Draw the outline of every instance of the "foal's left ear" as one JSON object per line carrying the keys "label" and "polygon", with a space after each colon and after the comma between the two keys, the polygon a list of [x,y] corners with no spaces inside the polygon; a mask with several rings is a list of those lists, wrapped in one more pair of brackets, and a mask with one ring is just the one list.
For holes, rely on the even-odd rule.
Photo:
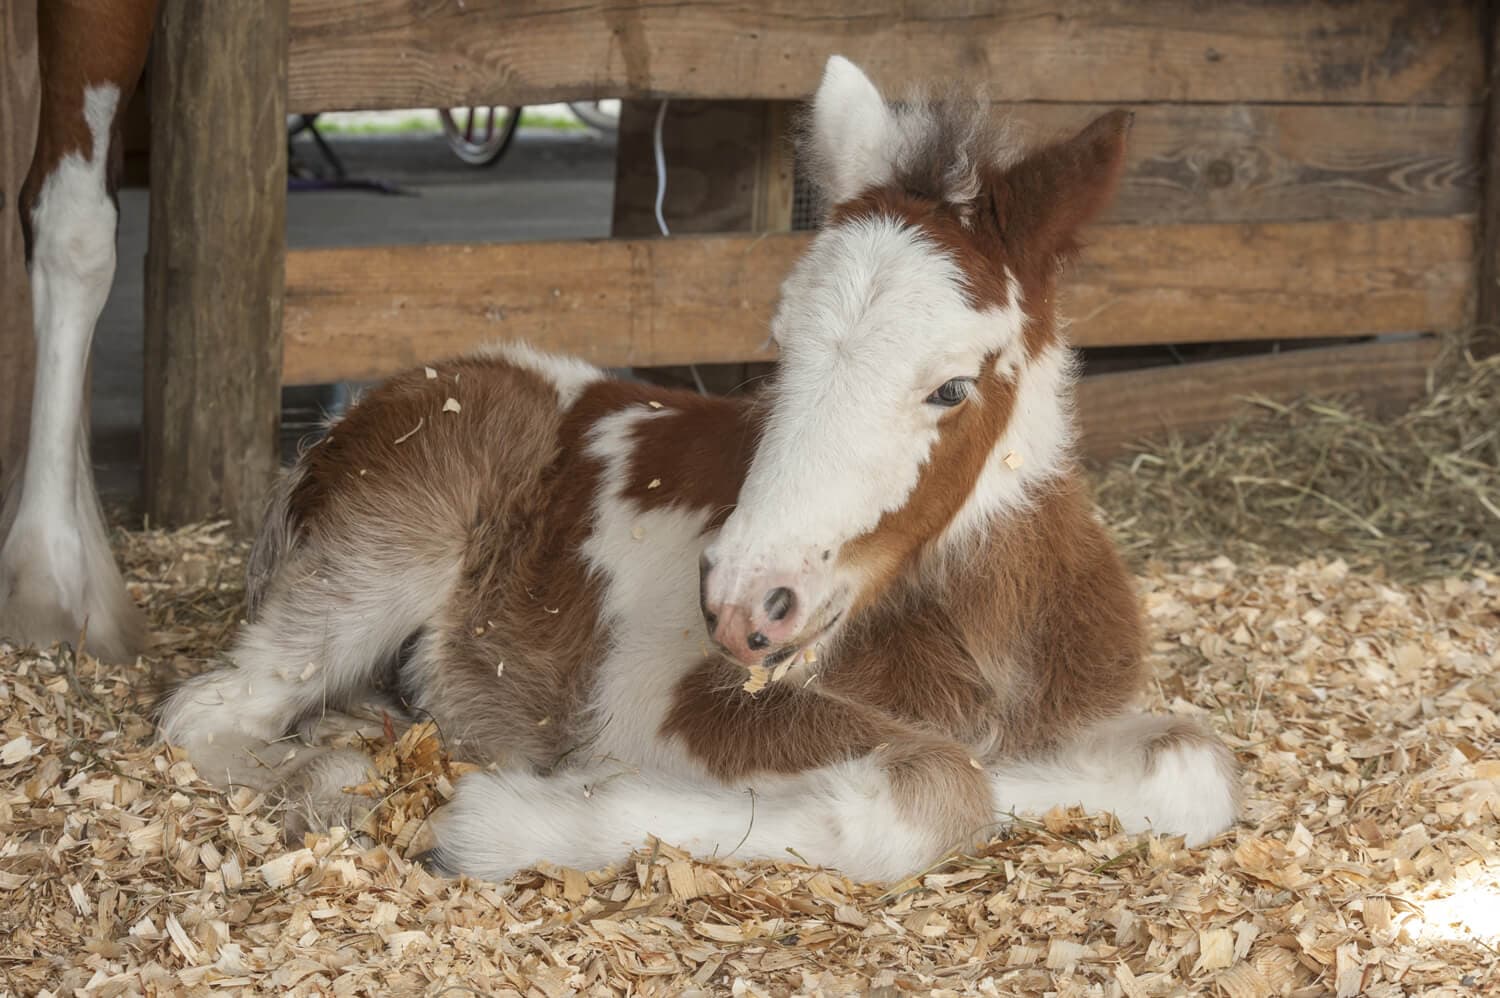
{"label": "foal's left ear", "polygon": [[1112,201],[1124,169],[1127,136],[1134,119],[1133,112],[1118,110],[1103,114],[1070,139],[1047,146],[1028,155],[1004,173],[991,191],[998,224],[1003,238],[1013,249],[1054,259],[1068,255],[1076,249],[1079,230],[1100,215]]}
{"label": "foal's left ear", "polygon": [[893,113],[876,87],[858,66],[837,54],[828,60],[821,83],[812,101],[810,128],[804,139],[811,160],[812,178],[830,206],[847,201],[869,188],[885,183],[891,176],[897,130]]}

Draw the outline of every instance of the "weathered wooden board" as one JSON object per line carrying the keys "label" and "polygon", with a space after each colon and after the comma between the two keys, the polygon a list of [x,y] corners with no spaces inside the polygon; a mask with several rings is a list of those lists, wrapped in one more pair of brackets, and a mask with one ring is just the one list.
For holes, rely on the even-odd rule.
{"label": "weathered wooden board", "polygon": [[[21,189],[30,166],[35,139],[38,102],[36,7],[33,3],[6,4],[0,10],[0,497],[14,474],[19,471],[25,449],[35,357],[30,291],[18,210]],[[5,511],[0,508],[0,539],[6,534]]]}
{"label": "weathered wooden board", "polygon": [[1500,353],[1500,3],[1485,4],[1485,44],[1490,53],[1488,82],[1482,140],[1483,187],[1478,246],[1475,349],[1482,355]]}
{"label": "weathered wooden board", "polygon": [[[662,133],[667,182],[662,212],[671,233],[678,235],[735,232],[785,232],[791,229],[793,189],[792,145],[789,130],[791,102],[673,100],[666,109]],[[630,100],[622,101],[611,235],[628,238],[651,237],[660,233],[654,208],[658,184],[653,146],[654,128],[661,102]],[[729,393],[751,381],[764,365],[731,363],[688,366],[657,366],[635,372],[657,383],[700,387],[715,393]]]}
{"label": "weathered wooden board", "polygon": [[[781,280],[806,243],[807,235],[772,234],[664,239],[296,251],[287,255],[285,380],[292,384],[374,377],[495,338],[520,338],[613,367],[768,360],[767,323]],[[1464,323],[1474,282],[1472,217],[1230,225],[1099,225],[1065,285],[1071,339],[1082,346],[1335,336],[1452,328]]]}
{"label": "weathered wooden board", "polygon": [[1456,328],[1466,322],[1474,281],[1472,215],[1452,218],[1222,225],[1099,226],[1064,286],[1065,312],[1075,320],[1072,335],[1081,346],[1340,336],[1368,333]]}
{"label": "weathered wooden board", "polygon": [[[773,103],[762,101],[730,101],[672,100],[663,119],[662,142],[667,172],[667,188],[662,211],[671,233],[695,234],[745,232],[756,228],[758,206],[772,193],[769,189],[780,161],[772,156]],[[618,237],[646,237],[659,233],[654,210],[658,180],[652,140],[659,101],[623,101],[618,139],[612,234]],[[791,191],[787,189],[785,211],[789,220]],[[790,147],[790,141],[783,135],[780,141]]]}
{"label": "weathered wooden board", "polygon": [[289,108],[294,111],[540,102],[595,97],[799,98],[812,91],[827,55],[841,53],[860,63],[893,92],[941,72],[987,82],[995,99],[1071,101],[1239,101],[1373,103],[1472,103],[1483,81],[1478,5],[1464,0],[1228,0],[1224,2],[1087,0],[1066,4],[1043,0],[937,0],[919,5],[890,0],[854,5],[836,0],[774,0],[752,4],[723,0],[652,4],[630,0],[580,5],[572,0],[468,0],[460,4],[413,3],[408,0],[292,0]]}
{"label": "weathered wooden board", "polygon": [[[1482,107],[1205,104],[1157,104],[1138,107],[1131,134],[1126,176],[1109,217],[1113,221],[1164,222],[1284,221],[1454,215],[1477,210]],[[1115,104],[997,104],[997,113],[1008,114],[1024,137],[1037,142],[1073,132]]]}
{"label": "weathered wooden board", "polygon": [[[1199,222],[1284,221],[1456,215],[1477,211],[1482,106],[1413,106],[1156,104],[1139,107],[1131,134],[1127,171],[1109,219],[1124,222]],[[789,114],[796,105],[785,102],[671,101],[664,125],[663,142],[669,177],[664,212],[673,231],[734,232],[749,229],[757,150],[770,113]],[[645,235],[656,231],[653,209],[657,178],[651,144],[656,102],[626,102],[620,135],[615,207],[615,235]],[[1011,120],[1019,142],[1036,143],[1071,134],[1114,105],[1000,102],[994,112]]]}
{"label": "weathered wooden board", "polygon": [[1428,370],[1436,358],[1440,346],[1434,337],[1295,350],[1281,353],[1085,377],[1078,385],[1078,406],[1084,452],[1095,458],[1109,458],[1139,441],[1171,431],[1189,435],[1210,429],[1248,411],[1248,396],[1260,396],[1284,402],[1303,397],[1357,396],[1378,411],[1393,411],[1423,395]]}
{"label": "weathered wooden board", "polygon": [[276,447],[280,405],[280,323],[284,269],[286,147],[284,106],[286,0],[240,4],[163,0],[153,47],[150,238],[147,261],[144,412],[145,502],[153,523],[172,525],[225,515],[243,530],[255,527],[279,462]]}

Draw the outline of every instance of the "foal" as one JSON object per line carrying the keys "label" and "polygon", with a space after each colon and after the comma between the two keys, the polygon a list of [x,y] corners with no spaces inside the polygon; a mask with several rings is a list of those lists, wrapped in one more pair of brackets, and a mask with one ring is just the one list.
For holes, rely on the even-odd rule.
{"label": "foal", "polygon": [[897,878],[978,837],[1007,813],[1075,803],[1114,812],[1126,827],[1208,840],[1234,820],[1237,778],[1229,751],[1193,723],[1131,708],[1143,682],[1141,623],[1130,580],[1093,510],[1071,456],[1070,357],[1054,319],[1057,278],[1082,225],[1106,207],[1121,170],[1129,115],[1110,112],[1069,140],[1020,154],[976,105],[946,99],[890,107],[855,65],[833,58],[813,102],[807,153],[831,210],[827,225],[786,281],[772,329],[783,360],[757,401],[706,398],[611,381],[585,364],[508,345],[395,378],[358,403],[281,483],[251,560],[250,623],[227,666],[184,683],[163,704],[162,735],[187,748],[206,778],[259,785],[290,798],[302,824],[345,822],[370,801],[341,791],[366,780],[366,757],[352,750],[268,746],[325,710],[366,701],[385,675],[404,704],[435,719],[456,754],[492,766],[466,778],[436,820],[438,860],[455,871],[498,879],[541,859],[586,870],[622,859],[650,833],[699,853],[782,858],[787,850],[862,878]]}

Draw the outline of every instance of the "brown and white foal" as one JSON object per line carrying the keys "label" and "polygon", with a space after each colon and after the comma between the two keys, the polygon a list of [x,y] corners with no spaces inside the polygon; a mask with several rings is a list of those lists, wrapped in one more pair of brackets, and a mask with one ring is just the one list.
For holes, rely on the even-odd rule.
{"label": "brown and white foal", "polygon": [[455,871],[498,879],[541,859],[585,869],[621,860],[650,834],[703,854],[783,858],[788,851],[864,878],[896,878],[982,835],[1008,813],[1074,803],[1115,813],[1125,826],[1206,841],[1234,821],[1237,779],[1229,751],[1190,721],[1142,714],[1131,704],[1143,685],[1142,630],[1131,581],[1099,522],[1071,457],[1070,360],[1053,313],[1058,274],[1083,225],[1107,204],[1120,173],[1129,115],[1108,113],[1069,141],[1018,153],[975,105],[948,99],[890,107],[856,66],[835,57],[813,102],[808,151],[831,209],[828,223],[786,281],[773,329],[783,360],[763,396],[746,404],[615,382],[585,364],[507,345],[392,379],[357,404],[283,482],[251,561],[251,622],[226,667],[186,682],[164,703],[163,736],[187,747],[206,777],[279,789],[313,822],[346,821],[361,802],[340,789],[366,780],[366,759],[356,751],[268,745],[324,712],[368,699],[385,675],[411,711],[432,716],[457,754],[494,766],[464,779],[437,821],[439,860]]}

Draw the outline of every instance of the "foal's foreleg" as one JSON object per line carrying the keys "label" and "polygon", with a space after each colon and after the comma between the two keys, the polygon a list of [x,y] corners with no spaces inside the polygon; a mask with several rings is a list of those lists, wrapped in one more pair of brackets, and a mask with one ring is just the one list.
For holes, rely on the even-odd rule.
{"label": "foal's foreleg", "polygon": [[1060,804],[1113,813],[1127,831],[1184,836],[1189,845],[1200,845],[1233,825],[1239,810],[1239,768],[1231,752],[1218,738],[1194,722],[1180,717],[1125,713],[1096,724],[1073,736],[1066,745],[1050,756],[992,768],[992,788],[1000,811],[1042,813]]}
{"label": "foal's foreleg", "polygon": [[437,819],[439,859],[455,871],[497,879],[542,860],[587,869],[619,861],[651,835],[705,857],[731,855],[743,859],[784,859],[789,855],[875,881],[899,878],[982,835],[992,823],[993,810],[986,776],[962,746],[909,728],[876,711],[791,688],[775,686],[753,701],[709,666],[678,689],[679,702],[660,737],[680,744],[707,773],[693,780],[606,764],[545,778],[522,772],[487,772],[467,777]]}
{"label": "foal's foreleg", "polygon": [[542,861],[586,870],[620,862],[653,836],[700,856],[749,860],[800,859],[839,870],[857,878],[881,881],[900,879],[977,836],[989,825],[989,809],[982,782],[968,762],[936,755],[901,758],[882,752],[793,776],[761,776],[739,785],[716,784],[608,766],[544,777],[527,772],[482,772],[465,777],[454,800],[436,814],[437,856],[444,868],[495,881]]}

